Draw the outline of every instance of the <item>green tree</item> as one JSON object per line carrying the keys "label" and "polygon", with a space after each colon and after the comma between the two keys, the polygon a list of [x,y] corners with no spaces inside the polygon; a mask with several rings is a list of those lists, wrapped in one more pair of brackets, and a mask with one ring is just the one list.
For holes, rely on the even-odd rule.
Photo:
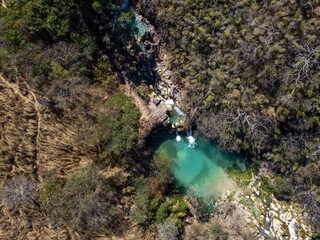
{"label": "green tree", "polygon": [[130,216],[130,221],[140,224],[141,224],[145,223],[148,217],[149,211],[149,201],[150,203],[149,196],[149,189],[147,180],[141,177],[136,180],[137,190],[137,194],[134,200],[134,209],[131,211]]}
{"label": "green tree", "polygon": [[105,108],[103,112],[98,115],[98,121],[103,124],[110,129],[110,138],[106,141],[101,143],[103,147],[106,152],[112,152],[119,153],[123,151],[127,151],[131,149],[137,142],[138,136],[139,122],[141,115],[139,110],[129,97],[122,93],[116,93],[115,95],[108,99],[104,106]]}

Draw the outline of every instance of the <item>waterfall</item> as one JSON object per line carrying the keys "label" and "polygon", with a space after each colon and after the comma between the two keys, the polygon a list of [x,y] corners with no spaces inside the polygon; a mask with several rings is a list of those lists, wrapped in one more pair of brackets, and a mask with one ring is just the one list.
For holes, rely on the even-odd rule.
{"label": "waterfall", "polygon": [[174,101],[172,99],[168,98],[166,101],[165,99],[165,103],[168,105],[174,105]]}
{"label": "waterfall", "polygon": [[192,129],[188,129],[187,132],[187,138],[189,143],[189,147],[192,148],[194,147],[196,143],[195,140],[195,139],[192,135]]}
{"label": "waterfall", "polygon": [[179,142],[181,141],[181,136],[179,136],[179,134],[177,130],[176,131],[176,141]]}
{"label": "waterfall", "polygon": [[179,116],[184,117],[185,117],[185,113],[179,108],[175,105],[174,106],[174,110],[177,112]]}

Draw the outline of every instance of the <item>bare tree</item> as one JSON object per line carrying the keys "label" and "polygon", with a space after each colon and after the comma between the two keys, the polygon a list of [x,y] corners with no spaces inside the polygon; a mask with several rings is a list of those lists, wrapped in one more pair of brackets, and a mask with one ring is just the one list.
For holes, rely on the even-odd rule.
{"label": "bare tree", "polygon": [[25,177],[21,177],[19,178],[13,179],[5,183],[2,190],[1,195],[1,199],[3,204],[10,208],[18,208],[33,205],[37,205],[37,201],[36,201],[38,197],[37,187],[36,183],[29,179]]}
{"label": "bare tree", "polygon": [[291,97],[300,85],[300,83],[306,80],[311,81],[309,82],[314,83],[319,80],[320,72],[319,74],[320,66],[320,62],[317,58],[317,56],[320,52],[320,47],[318,41],[314,44],[308,43],[303,46],[296,47],[297,54],[290,62],[289,66],[284,66],[283,69],[287,69],[286,74],[283,75],[282,80],[286,82],[294,81],[296,85],[287,98],[288,99]]}
{"label": "bare tree", "polygon": [[157,226],[158,230],[158,236],[160,240],[177,240],[178,233],[179,233],[177,225],[175,224],[173,220],[169,219],[167,219],[167,220],[162,223],[161,223]]}

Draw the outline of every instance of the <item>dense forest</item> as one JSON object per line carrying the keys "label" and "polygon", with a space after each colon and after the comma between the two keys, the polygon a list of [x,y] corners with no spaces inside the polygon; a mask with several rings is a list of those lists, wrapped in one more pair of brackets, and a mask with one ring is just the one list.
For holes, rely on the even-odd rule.
{"label": "dense forest", "polygon": [[320,135],[319,116],[320,52],[319,37],[320,10],[319,1],[230,1],[226,0],[216,1],[199,0],[195,1],[142,1],[141,8],[158,28],[170,53],[170,66],[182,85],[187,89],[185,109],[189,112],[189,118],[201,132],[212,138],[218,139],[219,144],[224,148],[250,155],[252,160],[266,159],[271,162],[275,171],[281,175],[288,176],[299,194],[299,198],[305,202],[312,201],[314,210],[318,208],[320,185],[320,163],[319,159]]}
{"label": "dense forest", "polygon": [[[81,239],[108,239],[113,236],[125,239],[258,239],[247,227],[229,231],[221,221],[210,219],[204,199],[196,195],[186,197],[176,191],[169,156],[154,153],[150,141],[141,141],[144,113],[135,100],[123,90],[126,85],[147,105],[151,102],[152,85],[160,79],[154,68],[156,62],[161,60],[159,49],[166,51],[169,57],[169,68],[174,75],[173,80],[182,93],[181,106],[186,113],[188,123],[199,132],[217,141],[220,147],[245,156],[252,172],[257,172],[261,161],[265,161],[277,177],[272,181],[263,175],[261,190],[268,198],[272,194],[280,201],[295,201],[305,206],[313,223],[313,239],[319,239],[320,214],[320,37],[320,4],[318,0],[300,1],[286,0],[276,1],[266,0],[220,1],[206,0],[139,0],[128,3],[117,0],[10,0],[2,0],[0,15],[0,178],[1,195],[0,216],[0,238],[7,239]],[[135,23],[137,13],[156,29],[158,43],[146,47],[150,54],[143,53],[137,40],[140,29]],[[187,219],[194,215],[199,222],[185,233]],[[146,33],[143,39],[149,43],[156,37]]]}

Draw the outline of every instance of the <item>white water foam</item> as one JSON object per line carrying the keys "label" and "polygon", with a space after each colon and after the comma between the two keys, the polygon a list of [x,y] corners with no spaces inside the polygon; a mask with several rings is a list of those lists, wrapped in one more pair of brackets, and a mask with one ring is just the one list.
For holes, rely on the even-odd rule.
{"label": "white water foam", "polygon": [[188,136],[187,138],[189,143],[189,147],[192,148],[194,148],[196,144],[195,138],[192,136]]}

